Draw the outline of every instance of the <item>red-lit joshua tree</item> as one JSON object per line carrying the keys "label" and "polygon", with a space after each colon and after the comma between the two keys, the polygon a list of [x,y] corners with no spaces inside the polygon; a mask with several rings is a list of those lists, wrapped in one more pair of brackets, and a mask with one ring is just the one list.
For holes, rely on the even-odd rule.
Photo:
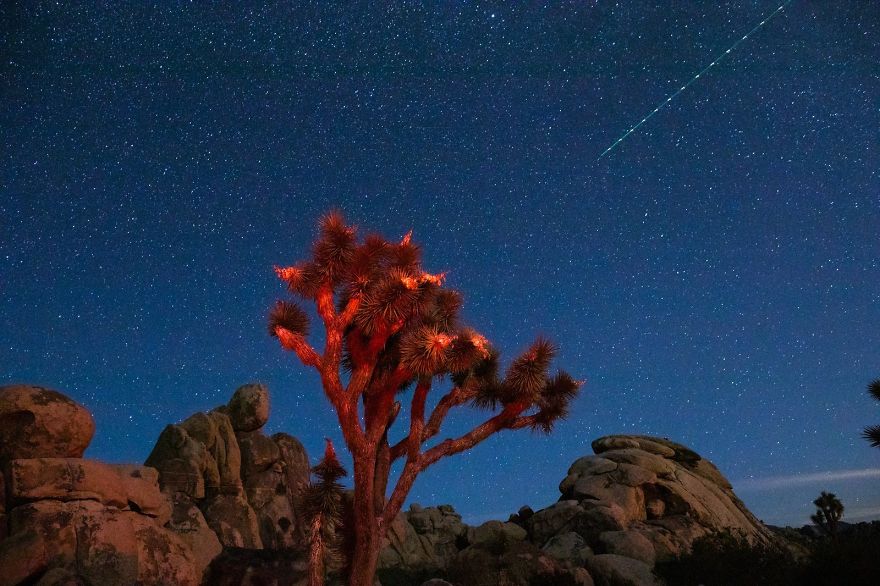
{"label": "red-lit joshua tree", "polygon": [[[309,260],[275,271],[294,294],[315,304],[327,336],[322,353],[307,341],[309,321],[305,312],[295,303],[279,300],[269,315],[269,331],[305,365],[317,370],[325,394],[337,414],[342,433],[353,460],[354,476],[353,550],[349,585],[372,586],[382,537],[402,506],[418,474],[442,458],[467,450],[500,430],[527,428],[549,432],[555,422],[564,417],[581,384],[563,371],[551,376],[547,373],[556,349],[547,340],[538,339],[500,374],[498,352],[475,330],[458,325],[461,294],[443,287],[444,274],[429,274],[421,269],[420,250],[408,234],[396,244],[372,233],[359,242],[355,227],[346,224],[338,212],[324,216]],[[451,409],[466,405],[488,410],[491,414],[485,421],[459,437],[433,441]],[[390,430],[401,409],[400,395],[412,386],[408,428],[401,439],[392,441]],[[404,465],[388,497],[390,467],[399,458]],[[432,391],[442,379],[452,382],[439,400],[433,400]]]}

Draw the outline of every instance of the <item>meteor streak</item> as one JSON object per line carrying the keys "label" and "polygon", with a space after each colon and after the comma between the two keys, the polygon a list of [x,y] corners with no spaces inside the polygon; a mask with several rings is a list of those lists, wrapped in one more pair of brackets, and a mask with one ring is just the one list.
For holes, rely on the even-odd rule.
{"label": "meteor streak", "polygon": [[691,85],[743,42],[790,4],[793,0],[786,0],[769,15],[761,21],[746,34],[718,56],[717,58],[701,70],[686,83],[660,103],[648,114],[626,132],[597,157],[597,161],[606,155],[631,134],[641,126],[655,114]]}

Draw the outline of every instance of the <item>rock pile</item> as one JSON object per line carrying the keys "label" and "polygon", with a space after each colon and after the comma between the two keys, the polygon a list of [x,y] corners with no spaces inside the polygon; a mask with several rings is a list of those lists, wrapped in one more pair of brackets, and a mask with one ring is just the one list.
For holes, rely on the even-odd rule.
{"label": "rock pile", "polygon": [[473,586],[493,586],[498,584],[525,585],[534,583],[579,586],[593,586],[587,570],[560,562],[528,541],[527,531],[519,525],[511,522],[489,521],[475,528],[462,523],[460,515],[449,505],[425,508],[413,503],[408,512],[399,514],[389,529],[386,546],[380,555],[379,574],[383,586],[406,586],[417,584],[436,576],[443,576],[458,584]]}
{"label": "rock pile", "polygon": [[557,504],[536,513],[523,523],[533,541],[563,559],[582,557],[594,576],[608,576],[607,583],[651,583],[651,571],[656,561],[669,559],[688,551],[695,540],[705,535],[722,531],[738,533],[751,542],[766,545],[774,544],[776,539],[769,529],[754,517],[732,491],[731,485],[715,466],[684,446],[662,438],[617,435],[597,439],[591,445],[596,455],[582,457],[574,462],[559,487],[562,496]]}
{"label": "rock pile", "polygon": [[[309,479],[309,462],[304,448],[294,437],[281,433],[268,437],[261,431],[269,417],[269,396],[265,386],[253,384],[240,387],[226,406],[193,415],[180,424],[164,428],[145,466],[108,464],[81,458],[96,429],[89,411],[58,392],[24,385],[0,387],[0,496],[0,580],[0,586],[26,583],[47,586],[58,584],[201,584],[211,562],[226,548],[289,550],[302,544],[302,526],[296,522],[296,512]],[[289,582],[297,577],[288,572],[283,580]]]}
{"label": "rock pile", "polygon": [[[268,437],[261,432],[269,417],[269,395],[264,385],[250,384],[236,390],[229,404],[205,413],[197,413],[179,424],[167,425],[145,463],[158,470],[161,490],[173,498],[174,512],[173,529],[189,540],[200,554],[200,562],[205,566],[219,553],[221,546],[251,549],[290,549],[302,542],[302,528],[295,520],[303,489],[309,482],[309,461],[303,446],[292,436],[282,433]],[[216,544],[210,544],[210,535],[215,535]]]}
{"label": "rock pile", "polygon": [[171,517],[171,505],[159,489],[157,471],[144,466],[112,465],[81,458],[94,433],[94,422],[86,409],[59,393],[38,387],[15,385],[0,388],[0,467],[0,489],[5,488],[5,498],[0,498],[0,526],[8,530],[8,535],[0,534],[0,586],[26,583],[44,586],[59,584],[163,584],[198,585],[201,579],[191,549],[175,533],[164,527]]}
{"label": "rock pile", "polygon": [[[536,512],[525,506],[506,523],[491,521],[478,527],[466,527],[450,507],[421,509],[417,505],[396,520],[389,534],[389,543],[379,561],[385,586],[420,582],[428,577],[444,576],[456,583],[492,583],[505,571],[504,579],[513,584],[528,584],[531,577],[553,575],[556,583],[625,586],[657,584],[652,571],[656,562],[669,559],[689,550],[693,542],[704,535],[725,531],[737,533],[751,542],[769,546],[778,543],[773,533],[749,512],[715,466],[684,446],[662,438],[617,435],[600,438],[592,443],[594,454],[575,460],[560,484],[561,497],[556,504]],[[465,581],[452,579],[468,571]]]}

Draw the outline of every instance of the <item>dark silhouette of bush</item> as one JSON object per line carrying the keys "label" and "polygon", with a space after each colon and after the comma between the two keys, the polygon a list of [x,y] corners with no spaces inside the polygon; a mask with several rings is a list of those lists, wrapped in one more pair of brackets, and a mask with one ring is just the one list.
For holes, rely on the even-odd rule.
{"label": "dark silhouette of bush", "polygon": [[810,556],[802,569],[802,583],[806,586],[875,586],[880,583],[880,522],[854,524],[841,533],[836,540],[821,539],[816,541]]}
{"label": "dark silhouette of bush", "polygon": [[[779,586],[875,586],[880,584],[880,522],[854,524],[841,531],[837,539],[808,539],[802,534],[795,540],[790,551],[784,548],[769,548],[752,545],[740,537],[726,533],[706,537],[695,541],[692,552],[670,561],[658,563],[655,569],[656,574],[666,580],[668,586],[694,586],[701,584],[716,586],[752,586],[757,584]],[[776,531],[783,539],[787,533]]]}
{"label": "dark silhouette of bush", "polygon": [[666,581],[668,586],[696,586],[702,584],[717,586],[753,586],[757,584],[780,586],[800,586],[798,567],[793,555],[784,549],[768,547],[749,543],[744,537],[728,532],[722,532],[698,539],[694,543],[691,552],[673,560],[657,563],[655,573]]}

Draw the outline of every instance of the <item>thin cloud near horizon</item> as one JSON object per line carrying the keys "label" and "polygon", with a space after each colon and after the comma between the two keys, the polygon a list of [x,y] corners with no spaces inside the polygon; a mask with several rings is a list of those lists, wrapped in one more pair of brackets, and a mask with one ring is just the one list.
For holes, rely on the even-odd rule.
{"label": "thin cloud near horizon", "polygon": [[794,486],[816,484],[826,482],[880,478],[880,468],[866,468],[862,469],[835,470],[804,474],[758,478],[749,478],[731,482],[737,491],[752,491],[769,490],[777,488],[786,488]]}

